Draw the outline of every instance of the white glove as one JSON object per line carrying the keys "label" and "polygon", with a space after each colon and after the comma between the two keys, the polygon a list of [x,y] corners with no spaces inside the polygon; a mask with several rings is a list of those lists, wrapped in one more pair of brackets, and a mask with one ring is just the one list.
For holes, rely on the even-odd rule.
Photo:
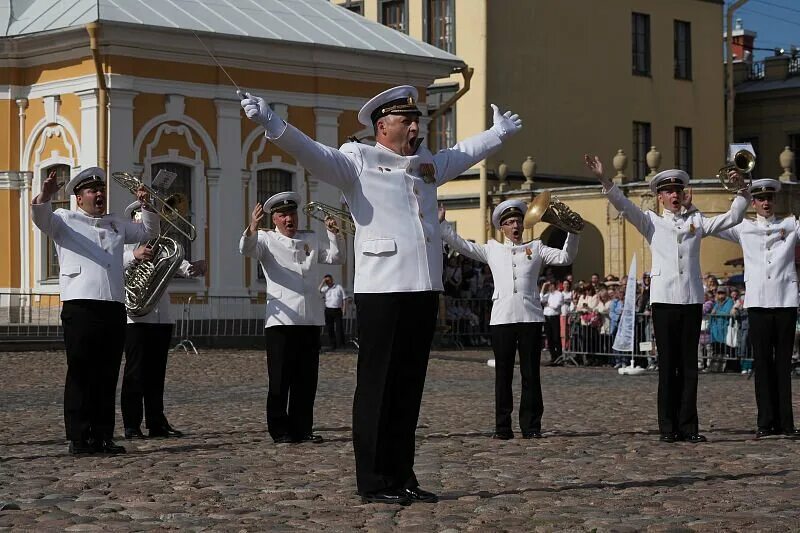
{"label": "white glove", "polygon": [[267,138],[276,138],[281,136],[286,128],[286,124],[269,106],[263,98],[251,95],[250,93],[246,93],[241,101],[241,105],[249,119],[265,127]]}
{"label": "white glove", "polygon": [[522,121],[516,113],[512,115],[511,111],[508,111],[503,114],[500,113],[498,107],[494,104],[490,104],[493,111],[493,126],[490,128],[503,140],[519,131],[522,126]]}

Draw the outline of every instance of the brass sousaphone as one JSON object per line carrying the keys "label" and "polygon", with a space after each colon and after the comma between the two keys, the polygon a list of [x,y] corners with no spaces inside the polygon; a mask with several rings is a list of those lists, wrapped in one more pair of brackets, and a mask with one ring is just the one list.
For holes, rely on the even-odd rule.
{"label": "brass sousaphone", "polygon": [[560,201],[555,197],[551,198],[551,193],[547,189],[538,194],[530,204],[523,220],[523,224],[524,228],[531,228],[538,222],[545,222],[567,232],[577,234],[583,230],[584,226],[584,222],[581,216],[570,209],[567,205]]}

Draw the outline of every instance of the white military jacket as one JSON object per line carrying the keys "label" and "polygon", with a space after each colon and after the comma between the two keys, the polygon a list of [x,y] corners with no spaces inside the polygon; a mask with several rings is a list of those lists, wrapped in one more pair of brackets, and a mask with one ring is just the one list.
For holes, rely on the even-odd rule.
{"label": "white military jacket", "polygon": [[756,220],[746,220],[734,227],[720,232],[717,236],[740,244],[744,255],[745,269],[744,276],[746,289],[744,307],[776,308],[783,307],[798,308],[798,284],[795,263],[795,250],[800,232],[800,226],[796,218],[792,216],[781,219],[773,217],[766,219],[758,215]]}
{"label": "white military jacket", "polygon": [[54,240],[59,261],[60,296],[62,301],[82,299],[115,301],[124,303],[124,275],[123,260],[124,244],[145,241],[159,234],[159,215],[142,209],[142,223],[135,223],[117,215],[109,214],[102,217],[91,217],[83,212],[60,209],[53,210],[50,202],[32,205],[32,218],[35,225]]}
{"label": "white military jacket", "polygon": [[318,285],[321,277],[317,263],[334,264],[341,264],[343,255],[340,251],[337,235],[327,231],[327,241],[323,241],[313,231],[299,231],[293,239],[273,230],[269,231],[258,230],[258,234],[247,235],[246,229],[240,240],[239,250],[242,254],[259,260],[266,279],[266,316],[265,327],[284,325],[324,325],[323,303],[319,296]]}
{"label": "white military jacket", "polygon": [[449,223],[445,221],[441,224],[443,240],[455,250],[476,260],[489,264],[494,281],[493,301],[490,325],[532,322],[544,322],[544,318],[538,285],[538,277],[543,264],[556,265],[570,265],[576,256],[579,240],[577,235],[568,233],[563,250],[545,246],[539,239],[519,245],[513,245],[510,240],[503,243],[493,240],[484,245],[467,241],[457,235]]}
{"label": "white military jacket", "polygon": [[703,237],[716,234],[741,222],[747,207],[748,200],[742,195],[736,196],[729,211],[721,215],[708,218],[703,216],[696,208],[684,209],[678,216],[667,210],[661,216],[652,211],[644,212],[627,198],[616,185],[607,191],[609,201],[643,235],[650,245],[652,257],[650,303],[682,304],[701,304],[705,301],[700,261],[700,242]]}
{"label": "white military jacket", "polygon": [[[173,324],[174,320],[170,312],[170,299],[168,290],[165,290],[155,307],[146,315],[135,317],[127,315],[127,323],[168,324]],[[123,263],[125,269],[134,259],[133,251],[142,243],[126,245],[123,257]],[[175,272],[175,277],[190,278],[189,271],[191,264],[184,259],[181,264]]]}
{"label": "white military jacket", "polygon": [[354,293],[373,293],[443,291],[442,276],[441,240],[437,214],[437,187],[454,178],[501,147],[501,138],[490,129],[433,155],[426,147],[421,147],[414,156],[401,156],[380,145],[372,146],[355,142],[345,144],[338,150],[318,143],[289,124],[281,136],[270,140],[293,156],[317,178],[342,190],[356,225]]}

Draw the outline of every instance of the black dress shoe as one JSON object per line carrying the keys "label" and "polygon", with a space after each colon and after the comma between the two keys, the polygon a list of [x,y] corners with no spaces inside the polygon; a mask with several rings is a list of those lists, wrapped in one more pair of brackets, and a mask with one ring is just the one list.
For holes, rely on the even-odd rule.
{"label": "black dress shoe", "polygon": [[109,439],[104,439],[100,440],[95,440],[93,443],[94,450],[98,453],[113,454],[125,454],[126,450],[123,446],[117,445],[113,440]]}
{"label": "black dress shoe", "polygon": [[273,442],[277,444],[290,443],[296,442],[288,435],[280,435],[282,436],[273,437]]}
{"label": "black dress shoe", "polygon": [[705,436],[698,434],[690,434],[692,435],[688,435],[684,436],[682,440],[689,443],[695,444],[700,443],[707,442],[707,438]]}
{"label": "black dress shoe", "polygon": [[668,443],[673,443],[677,441],[678,439],[678,435],[676,434],[672,434],[668,433],[666,434],[661,434],[659,438],[660,443],[661,442]]}
{"label": "black dress shoe", "polygon": [[405,506],[410,504],[411,501],[405,492],[389,489],[367,493],[360,493],[361,499],[363,503],[373,503],[396,504]]}
{"label": "black dress shoe", "polygon": [[800,430],[796,429],[789,429],[791,430],[786,430],[782,431],[782,434],[786,436],[793,437],[800,437]]}
{"label": "black dress shoe", "polygon": [[127,440],[138,438],[144,440],[145,436],[139,427],[134,428],[124,428],[124,438]]}
{"label": "black dress shoe", "polygon": [[184,436],[182,432],[173,428],[167,423],[162,426],[149,429],[149,438],[166,438],[175,437],[175,438]]}
{"label": "black dress shoe", "polygon": [[523,432],[522,436],[523,436],[524,439],[539,439],[544,437],[540,431],[530,431],[528,432]]}
{"label": "black dress shoe", "polygon": [[84,440],[79,440],[75,441],[70,441],[68,450],[70,454],[75,455],[87,454],[91,454],[95,452],[94,447]]}
{"label": "black dress shoe", "polygon": [[314,443],[316,444],[324,442],[324,440],[321,436],[310,433],[298,439],[293,439],[293,442],[298,443]]}
{"label": "black dress shoe", "polygon": [[514,438],[514,435],[512,431],[496,431],[492,436],[493,439],[504,440],[509,440]]}
{"label": "black dress shoe", "polygon": [[435,503],[439,501],[438,496],[432,492],[426,491],[417,486],[413,488],[406,488],[401,490],[401,493],[407,496],[408,499],[412,502]]}
{"label": "black dress shoe", "polygon": [[770,429],[758,429],[755,435],[756,439],[759,439],[767,437],[772,435],[775,433]]}

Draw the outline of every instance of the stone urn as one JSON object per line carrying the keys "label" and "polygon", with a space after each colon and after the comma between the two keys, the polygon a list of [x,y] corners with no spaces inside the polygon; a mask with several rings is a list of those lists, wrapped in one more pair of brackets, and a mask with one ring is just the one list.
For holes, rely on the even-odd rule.
{"label": "stone urn", "polygon": [[522,172],[525,179],[525,183],[520,187],[524,190],[531,190],[533,186],[533,178],[535,174],[536,167],[536,163],[531,156],[527,156],[525,161],[522,164]]}

